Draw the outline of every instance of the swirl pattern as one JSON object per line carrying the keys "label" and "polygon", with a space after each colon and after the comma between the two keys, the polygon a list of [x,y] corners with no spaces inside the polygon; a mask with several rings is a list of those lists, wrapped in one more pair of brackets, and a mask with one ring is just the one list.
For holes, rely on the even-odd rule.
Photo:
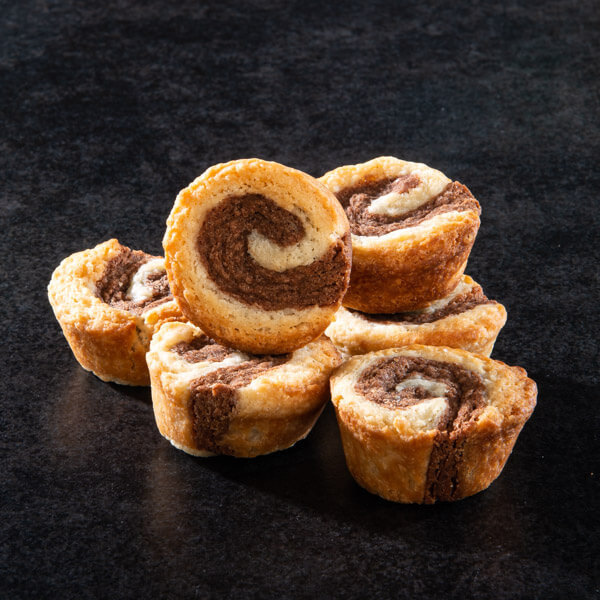
{"label": "swirl pattern", "polygon": [[430,424],[437,430],[428,468],[424,502],[429,503],[438,500],[453,500],[460,492],[457,483],[457,474],[462,454],[461,448],[470,424],[474,422],[485,404],[485,387],[480,375],[454,364],[413,357],[399,356],[378,361],[363,372],[355,385],[357,390],[370,400],[394,409],[404,410],[417,408],[421,404],[426,404],[433,414]]}
{"label": "swirl pattern", "polygon": [[120,252],[108,261],[101,277],[96,283],[96,293],[104,302],[115,308],[138,314],[172,299],[169,287],[163,259],[159,257],[154,257],[142,251],[134,251],[122,245]]}
{"label": "swirl pattern", "polygon": [[[244,303],[257,305],[266,310],[279,310],[291,307],[304,308],[315,305],[328,306],[335,304],[343,293],[346,281],[338,276],[346,269],[348,258],[346,250],[348,246],[347,239],[338,239],[325,248],[323,256],[313,259],[315,243],[310,244],[309,253],[302,246],[307,234],[301,218],[262,195],[251,195],[228,197],[207,214],[197,239],[198,252],[212,280],[224,291]],[[264,265],[269,260],[261,255],[260,243],[288,249],[293,259],[282,259],[279,263]],[[309,263],[293,265],[299,262]]]}
{"label": "swirl pattern", "polygon": [[257,159],[244,159],[211,167],[178,195],[168,220],[164,243],[167,272],[173,294],[186,317],[219,342],[254,354],[278,354],[292,351],[320,336],[332,320],[349,285],[352,254],[349,224],[343,209],[332,192],[309,175],[282,165]]}
{"label": "swirl pattern", "polygon": [[499,475],[523,426],[535,407],[537,390],[535,384],[520,367],[510,367],[498,361],[457,349],[411,344],[405,347],[378,351],[351,358],[333,374],[331,388],[348,468],[358,483],[370,491],[393,501],[423,503],[458,500],[483,490]]}
{"label": "swirl pattern", "polygon": [[[388,178],[372,183],[361,184],[343,190],[336,195],[346,210],[350,223],[351,231],[354,235],[369,236],[380,236],[404,228],[417,226],[426,220],[447,212],[472,210],[480,215],[480,205],[466,187],[458,182],[451,182],[438,194],[432,197],[421,193],[415,200],[409,196],[411,190],[418,189],[420,181],[416,175]],[[391,203],[396,200],[396,207]]]}
{"label": "swirl pattern", "polygon": [[452,181],[441,172],[421,163],[414,163],[390,157],[379,157],[365,163],[340,167],[323,175],[320,179],[336,196],[346,212],[352,235],[352,271],[350,285],[343,302],[345,307],[368,313],[394,313],[418,310],[450,293],[457,285],[464,271],[480,222],[480,205],[464,185]]}
{"label": "swirl pattern", "polygon": [[203,334],[198,334],[189,341],[181,341],[172,346],[169,350],[188,364],[184,369],[196,376],[189,382],[190,392],[189,408],[195,443],[198,447],[210,452],[231,454],[232,450],[220,442],[220,438],[227,432],[235,411],[237,398],[236,390],[247,385],[254,379],[267,371],[288,361],[292,355],[266,356],[250,356],[219,344],[214,340]]}
{"label": "swirl pattern", "polygon": [[146,361],[146,355],[152,335],[162,322],[183,317],[170,292],[163,259],[122,245],[114,238],[89,249],[76,253],[64,259],[54,272],[48,288],[48,296],[56,317],[75,356],[82,366],[104,380],[131,385],[149,385],[149,376]]}
{"label": "swirl pattern", "polygon": [[213,453],[250,457],[286,448],[308,434],[328,398],[329,373],[342,361],[330,340],[323,337],[292,353],[276,355],[251,355],[221,345],[190,323],[172,322],[163,325],[153,338],[147,358],[152,380],[153,407],[158,427],[162,434],[177,447],[191,454],[205,456]]}

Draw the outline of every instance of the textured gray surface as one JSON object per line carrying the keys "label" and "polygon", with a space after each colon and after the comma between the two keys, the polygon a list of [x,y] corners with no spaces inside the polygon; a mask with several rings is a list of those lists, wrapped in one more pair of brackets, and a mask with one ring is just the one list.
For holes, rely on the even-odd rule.
{"label": "textured gray surface", "polygon": [[[598,273],[600,14],[596,2],[514,2],[457,9],[455,3],[350,2],[336,8],[325,2],[167,3],[110,3],[40,2],[5,3],[0,31],[1,295],[3,326],[1,396],[0,595],[7,598],[166,597],[266,597],[591,598],[600,593],[598,569]],[[250,461],[195,459],[174,450],[155,430],[148,390],[107,385],[78,368],[52,315],[44,291],[53,269],[67,255],[115,236],[129,246],[159,253],[165,220],[177,192],[212,163],[257,155],[319,175],[337,165],[367,160],[382,153],[425,162],[468,185],[483,206],[482,224],[467,271],[508,308],[509,317],[493,356],[526,368],[539,385],[539,403],[501,477],[484,493],[456,504],[421,507],[393,505],[361,491],[347,474],[332,410],[327,410],[308,439],[288,451]]]}

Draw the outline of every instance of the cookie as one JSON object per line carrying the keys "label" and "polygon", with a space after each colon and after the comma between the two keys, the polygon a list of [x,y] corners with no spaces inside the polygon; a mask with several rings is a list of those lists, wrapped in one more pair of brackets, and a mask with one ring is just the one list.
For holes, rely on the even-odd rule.
{"label": "cookie", "polygon": [[350,285],[344,300],[344,306],[369,313],[394,313],[416,310],[448,295],[459,284],[480,224],[480,205],[464,185],[450,180],[442,173],[423,164],[409,162],[390,157],[380,157],[362,164],[340,167],[323,175],[320,179],[336,196],[346,211],[352,232],[352,271]]}
{"label": "cookie", "polygon": [[454,501],[474,494],[488,487],[501,472],[523,426],[534,410],[537,393],[536,385],[521,367],[510,367],[501,362],[461,350],[442,347],[415,345],[404,348],[383,350],[352,358],[334,372],[331,379],[332,399],[335,408],[348,467],[355,480],[367,490],[389,500],[406,503],[433,503],[437,501]]}
{"label": "cookie", "polygon": [[387,314],[370,314],[350,309],[340,308],[336,314],[334,322],[326,329],[326,333],[340,350],[346,354],[355,355],[388,348],[400,347],[415,344],[446,346],[463,349],[477,354],[490,355],[499,332],[506,322],[506,310],[503,305],[486,297],[480,285],[467,275],[463,275],[461,282],[450,294],[422,309],[410,312]]}
{"label": "cookie", "polygon": [[114,238],[93,248],[76,253],[64,259],[54,272],[48,287],[48,294],[54,313],[75,356],[81,366],[106,381],[132,385],[150,385],[145,356],[155,327],[163,321],[184,318],[170,294],[163,258],[134,250],[122,245]]}
{"label": "cookie", "polygon": [[156,421],[160,433],[176,447],[190,454],[201,456],[221,454],[243,457],[252,457],[287,448],[308,435],[329,397],[329,376],[332,370],[341,363],[341,357],[331,342],[324,336],[291,353],[276,355],[251,355],[220,345],[191,323],[164,323],[153,338],[147,358],[152,380],[152,397]]}
{"label": "cookie", "polygon": [[172,291],[187,318],[216,340],[246,352],[268,354],[290,352],[317,338],[331,321],[348,286],[351,261],[349,225],[346,216],[332,193],[310,176],[279,164],[254,158],[221,164],[210,168],[179,194],[168,220],[164,243],[168,276]]}

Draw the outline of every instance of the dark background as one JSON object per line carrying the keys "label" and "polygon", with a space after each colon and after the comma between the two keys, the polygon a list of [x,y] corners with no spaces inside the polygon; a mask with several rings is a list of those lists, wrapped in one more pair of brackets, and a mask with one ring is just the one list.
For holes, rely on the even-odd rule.
{"label": "dark background", "polygon": [[[598,504],[599,307],[600,6],[595,0],[487,3],[327,2],[40,2],[2,2],[0,23],[1,304],[2,324],[0,528],[0,597],[5,598],[317,598],[591,598],[600,596]],[[78,367],[51,312],[45,289],[53,270],[64,257],[113,237],[132,247],[160,254],[165,222],[177,192],[213,163],[252,156],[278,161],[317,176],[336,166],[364,161],[383,154],[426,163],[467,184],[483,206],[482,223],[467,269],[489,295],[507,305],[509,317],[492,356],[524,367],[539,385],[538,405],[501,476],[487,491],[457,503],[422,507],[392,504],[359,489],[346,470],[333,412],[329,406],[309,438],[287,451],[251,460],[194,458],[174,449],[155,429],[149,389],[106,384]]]}

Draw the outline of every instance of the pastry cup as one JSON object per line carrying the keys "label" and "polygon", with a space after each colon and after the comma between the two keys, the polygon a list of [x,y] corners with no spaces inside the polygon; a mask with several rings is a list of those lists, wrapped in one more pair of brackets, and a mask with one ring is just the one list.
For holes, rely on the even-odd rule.
{"label": "pastry cup", "polygon": [[290,354],[275,356],[246,354],[217,344],[192,323],[165,323],[153,337],[147,359],[152,381],[152,398],[156,422],[160,433],[176,447],[192,455],[203,456],[222,454],[240,457],[252,457],[287,448],[308,435],[329,397],[329,376],[332,370],[341,363],[341,357],[331,342],[324,336]]}
{"label": "pastry cup", "polygon": [[[160,272],[162,259],[123,246],[114,238],[93,248],[76,253],[64,259],[54,272],[48,287],[49,300],[67,341],[78,361],[84,369],[91,371],[101,379],[127,385],[149,385],[150,381],[145,358],[153,332],[158,325],[165,321],[184,318],[171,295],[164,295],[150,302],[128,302],[127,291],[138,271],[137,267],[131,274],[121,274],[120,281],[112,282],[114,295],[118,294],[121,299],[112,305],[101,298],[107,269],[128,257],[140,268],[153,261],[153,274]],[[139,281],[136,289],[144,295],[144,282],[138,274]],[[119,308],[130,305],[130,310]]]}
{"label": "pastry cup", "polygon": [[365,489],[386,499],[404,503],[429,503],[458,500],[484,490],[501,473],[523,426],[534,410],[537,393],[536,385],[521,367],[510,367],[501,362],[461,350],[439,347],[413,345],[405,348],[384,350],[352,358],[336,370],[331,377],[332,401],[335,408],[348,467],[355,480]]}
{"label": "pastry cup", "polygon": [[348,214],[352,235],[352,269],[350,285],[343,302],[344,306],[369,313],[395,313],[419,309],[449,294],[459,284],[480,224],[480,206],[467,188],[458,182],[453,182],[440,172],[423,164],[404,161],[393,157],[380,157],[365,163],[340,167],[323,175],[320,179],[339,199]]}

